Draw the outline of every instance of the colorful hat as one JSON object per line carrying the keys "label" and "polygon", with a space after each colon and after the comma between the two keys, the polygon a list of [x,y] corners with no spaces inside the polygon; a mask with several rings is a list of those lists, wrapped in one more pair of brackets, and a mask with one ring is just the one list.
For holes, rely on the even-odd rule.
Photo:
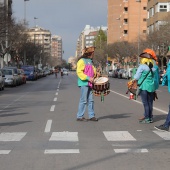
{"label": "colorful hat", "polygon": [[142,53],[138,56],[142,58],[155,59],[153,60],[157,61],[157,58],[155,52],[151,49],[146,49],[142,52],[144,53]]}
{"label": "colorful hat", "polygon": [[84,54],[94,52],[96,47],[85,47],[82,52]]}

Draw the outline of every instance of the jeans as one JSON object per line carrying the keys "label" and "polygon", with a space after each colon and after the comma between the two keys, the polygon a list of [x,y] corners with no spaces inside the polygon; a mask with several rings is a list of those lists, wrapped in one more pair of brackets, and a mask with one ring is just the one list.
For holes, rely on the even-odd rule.
{"label": "jeans", "polygon": [[166,120],[164,124],[165,127],[169,127],[170,125],[170,103],[169,105],[169,110],[168,114],[166,118]]}
{"label": "jeans", "polygon": [[144,115],[145,119],[152,119],[153,115],[152,113],[153,111],[153,92],[149,92],[145,90],[141,90],[140,93],[141,98],[144,108]]}
{"label": "jeans", "polygon": [[78,109],[77,118],[82,118],[84,115],[86,108],[86,104],[88,107],[88,112],[89,118],[95,117],[94,110],[94,100],[92,90],[89,86],[81,86],[80,89],[80,99]]}

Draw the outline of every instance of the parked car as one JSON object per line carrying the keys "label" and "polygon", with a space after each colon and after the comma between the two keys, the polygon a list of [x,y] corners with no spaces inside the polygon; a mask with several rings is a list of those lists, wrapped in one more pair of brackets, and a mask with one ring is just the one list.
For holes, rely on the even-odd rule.
{"label": "parked car", "polygon": [[68,75],[68,70],[64,69],[63,72],[64,75]]}
{"label": "parked car", "polygon": [[18,69],[18,71],[22,81],[22,84],[26,84],[26,76],[23,69]]}
{"label": "parked car", "polygon": [[21,66],[21,69],[25,70],[24,71],[25,76],[26,74],[26,79],[29,80],[37,80],[37,75],[35,69],[35,67],[31,65],[23,65],[25,66]]}
{"label": "parked car", "polygon": [[113,70],[109,70],[108,73],[108,77],[113,77]]}
{"label": "parked car", "polygon": [[118,73],[119,69],[115,69],[114,71],[113,69],[113,77],[116,78],[118,77]]}
{"label": "parked car", "polygon": [[164,72],[165,71],[161,70],[159,72],[159,83],[162,84],[163,76],[164,76]]}
{"label": "parked car", "polygon": [[5,76],[0,69],[0,90],[4,90],[5,82],[4,78]]}
{"label": "parked car", "polygon": [[130,79],[132,74],[131,72],[132,68],[127,69],[129,70],[124,70],[122,74],[122,78],[126,79]]}
{"label": "parked car", "polygon": [[17,73],[16,75],[13,69],[5,68],[3,68],[2,71],[5,76],[4,80],[5,78],[5,86],[14,86],[14,88],[17,84],[17,80],[18,76]]}
{"label": "parked car", "polygon": [[125,79],[129,79],[129,75],[127,70],[123,70],[122,73],[122,78]]}
{"label": "parked car", "polygon": [[120,69],[118,72],[118,78],[121,79],[122,78],[122,74],[124,71],[124,69]]}
{"label": "parked car", "polygon": [[12,69],[15,75],[16,80],[16,84],[17,86],[21,84],[22,82],[20,77],[18,73],[18,68],[14,66],[7,66],[3,68],[6,69]]}

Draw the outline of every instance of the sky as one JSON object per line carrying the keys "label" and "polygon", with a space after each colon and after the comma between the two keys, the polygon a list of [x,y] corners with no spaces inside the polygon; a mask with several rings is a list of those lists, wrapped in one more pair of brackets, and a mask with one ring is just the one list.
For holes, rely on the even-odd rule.
{"label": "sky", "polygon": [[62,37],[64,54],[63,55],[63,59],[67,60],[71,56],[75,56],[76,46],[77,40],[80,34],[84,29],[87,24],[93,27],[102,26],[107,26],[107,0],[31,0],[24,2],[24,0],[13,0],[13,16],[17,22],[23,21],[25,17],[29,27],[33,27],[36,25],[50,31],[52,35],[58,35]]}

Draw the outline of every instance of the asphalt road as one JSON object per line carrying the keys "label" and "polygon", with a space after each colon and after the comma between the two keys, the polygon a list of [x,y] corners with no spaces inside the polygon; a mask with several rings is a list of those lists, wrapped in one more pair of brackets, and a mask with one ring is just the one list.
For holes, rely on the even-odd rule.
{"label": "asphalt road", "polygon": [[[100,97],[95,97],[95,108],[96,116],[100,120],[97,122],[76,122],[76,116],[79,99],[79,89],[77,86],[77,78],[74,72],[66,76],[57,78],[53,75],[37,80],[15,88],[5,88],[5,90],[0,92],[0,170],[114,170],[169,170],[170,160],[170,132],[163,132],[159,133],[153,127],[164,122],[168,108],[169,102],[169,95],[166,87],[160,87],[158,91],[158,100],[154,102],[154,123],[148,124],[139,124],[137,119],[143,115],[143,107],[139,98],[136,100],[129,100],[129,96],[126,93],[126,84],[127,80],[110,78],[110,94],[104,97],[104,102],[101,102]],[[84,117],[88,118],[87,112]]]}

